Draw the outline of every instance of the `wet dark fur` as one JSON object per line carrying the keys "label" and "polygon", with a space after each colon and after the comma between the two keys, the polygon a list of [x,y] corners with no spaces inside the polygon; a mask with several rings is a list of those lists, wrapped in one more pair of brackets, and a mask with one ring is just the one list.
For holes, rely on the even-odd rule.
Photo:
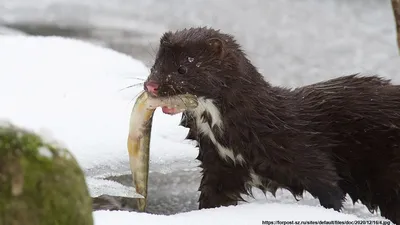
{"label": "wet dark fur", "polygon": [[[214,145],[208,137],[198,133],[190,111],[183,114],[181,125],[191,128],[187,138],[197,140],[203,176],[199,187],[200,193],[199,208],[208,208],[236,204],[241,199],[240,194],[251,194],[250,181],[250,168],[263,179],[260,189],[274,193],[279,188],[288,189],[296,197],[300,197],[305,190],[318,198],[322,206],[340,211],[346,194],[350,195],[353,201],[361,200],[371,211],[379,207],[383,216],[400,225],[400,127],[400,86],[391,85],[390,81],[375,76],[367,77],[356,75],[346,76],[306,86],[292,90],[270,85],[250,62],[232,36],[207,28],[192,28],[180,31],[166,33],[161,39],[160,48],[149,78],[160,83],[159,95],[168,96],[186,92],[214,100],[222,116],[223,132],[214,127],[213,132],[219,143],[232,149],[235,155],[240,153],[246,162],[243,166],[220,158]],[[205,114],[202,119],[211,123],[209,115]]]}

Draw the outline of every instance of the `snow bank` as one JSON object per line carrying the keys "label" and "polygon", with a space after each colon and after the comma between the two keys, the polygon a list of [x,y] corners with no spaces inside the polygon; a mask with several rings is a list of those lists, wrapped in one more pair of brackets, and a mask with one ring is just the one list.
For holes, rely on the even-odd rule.
{"label": "snow bank", "polygon": [[[0,118],[8,119],[17,124],[40,132],[49,133],[56,139],[61,140],[73,153],[86,172],[95,175],[119,174],[129,171],[128,157],[126,147],[126,140],[130,112],[136,97],[142,88],[142,84],[128,89],[121,90],[127,86],[142,83],[148,73],[148,69],[142,63],[127,56],[114,51],[75,40],[56,37],[40,37],[0,36],[0,103],[1,107]],[[151,163],[165,163],[171,160],[195,158],[196,152],[193,145],[182,142],[187,132],[185,128],[178,126],[180,115],[171,116],[163,114],[158,109],[154,121],[154,131],[151,146]]]}

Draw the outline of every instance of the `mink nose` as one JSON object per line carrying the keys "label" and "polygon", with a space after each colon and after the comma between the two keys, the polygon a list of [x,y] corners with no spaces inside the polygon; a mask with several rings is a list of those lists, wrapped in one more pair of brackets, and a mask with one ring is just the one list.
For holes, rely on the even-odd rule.
{"label": "mink nose", "polygon": [[152,94],[156,95],[159,87],[159,84],[157,82],[149,80],[144,83],[144,87],[145,91],[146,91]]}

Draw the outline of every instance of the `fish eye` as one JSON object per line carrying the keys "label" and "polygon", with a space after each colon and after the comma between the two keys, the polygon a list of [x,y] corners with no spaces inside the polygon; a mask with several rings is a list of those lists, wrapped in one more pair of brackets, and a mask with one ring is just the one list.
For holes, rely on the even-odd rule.
{"label": "fish eye", "polygon": [[180,66],[178,69],[178,73],[183,74],[185,74],[187,72],[187,68],[184,66]]}

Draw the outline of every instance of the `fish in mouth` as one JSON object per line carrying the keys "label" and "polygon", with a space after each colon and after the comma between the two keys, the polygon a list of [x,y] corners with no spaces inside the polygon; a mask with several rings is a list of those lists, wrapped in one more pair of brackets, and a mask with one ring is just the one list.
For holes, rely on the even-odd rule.
{"label": "fish in mouth", "polygon": [[[156,83],[152,81],[146,81],[144,85],[144,89],[148,96],[152,97],[153,104],[158,105],[162,108],[163,113],[173,115],[180,113],[187,109],[189,109],[182,105],[182,103],[186,100],[186,101],[192,99],[193,97],[189,97],[187,96],[192,96],[194,95],[184,94],[180,95],[178,94],[167,96],[159,96],[158,91],[159,84]],[[161,101],[165,103],[161,105],[155,101]],[[184,98],[180,100],[177,99],[180,98]],[[186,95],[186,99],[185,98]]]}
{"label": "fish in mouth", "polygon": [[147,203],[148,178],[149,170],[150,143],[153,114],[157,107],[162,107],[163,111],[171,112],[175,114],[179,112],[183,112],[187,109],[192,109],[198,107],[198,102],[196,96],[188,94],[175,95],[170,97],[162,97],[150,96],[147,91],[142,91],[135,103],[130,116],[129,133],[127,141],[127,145],[129,156],[130,167],[133,180],[133,185],[137,193],[143,196],[143,198],[137,198],[138,211],[145,211]]}

